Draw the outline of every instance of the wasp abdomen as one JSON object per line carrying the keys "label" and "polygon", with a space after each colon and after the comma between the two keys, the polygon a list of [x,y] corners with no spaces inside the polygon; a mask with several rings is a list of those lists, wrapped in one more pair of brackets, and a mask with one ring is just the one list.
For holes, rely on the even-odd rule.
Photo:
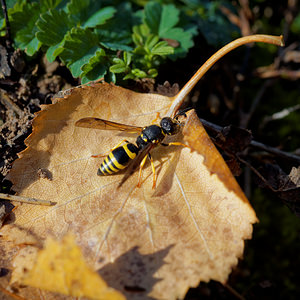
{"label": "wasp abdomen", "polygon": [[125,168],[132,159],[134,159],[139,151],[138,147],[131,143],[128,143],[124,145],[116,148],[111,151],[110,153],[101,164],[98,170],[97,175],[101,176],[106,175],[110,175],[119,171]]}

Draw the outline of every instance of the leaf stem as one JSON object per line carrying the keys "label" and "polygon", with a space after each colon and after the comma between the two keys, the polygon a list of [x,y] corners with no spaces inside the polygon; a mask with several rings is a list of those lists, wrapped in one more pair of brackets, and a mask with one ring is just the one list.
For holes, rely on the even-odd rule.
{"label": "leaf stem", "polygon": [[34,198],[25,197],[13,195],[8,194],[0,193],[0,199],[5,199],[5,200],[21,202],[25,203],[41,205],[50,206],[52,206],[56,204],[56,202],[54,202],[46,200],[42,200]]}
{"label": "leaf stem", "polygon": [[[267,152],[279,157],[300,163],[300,156],[297,155],[292,153],[286,152],[270,146],[263,144],[263,143],[252,140],[249,146],[260,149]],[[216,134],[221,133],[223,129],[224,128],[220,126],[210,122],[203,119],[199,119],[205,128],[212,131]]]}
{"label": "leaf stem", "polygon": [[276,36],[256,34],[257,35],[252,35],[239,38],[231,42],[223,47],[210,57],[199,69],[174,98],[173,102],[169,110],[167,115],[173,117],[182,104],[185,98],[190,92],[193,88],[209,69],[221,58],[226,54],[238,47],[245,44],[255,42],[260,42],[272,44],[280,46],[284,46],[283,36]]}

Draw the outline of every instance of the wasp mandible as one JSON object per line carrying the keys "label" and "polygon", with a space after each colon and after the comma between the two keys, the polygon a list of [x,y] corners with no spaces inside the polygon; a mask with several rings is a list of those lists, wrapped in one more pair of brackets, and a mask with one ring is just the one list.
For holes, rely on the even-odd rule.
{"label": "wasp mandible", "polygon": [[179,142],[163,143],[165,137],[177,134],[179,132],[182,125],[178,120],[179,115],[185,114],[186,110],[176,114],[175,118],[166,117],[162,118],[159,125],[151,125],[144,127],[140,127],[113,122],[97,118],[91,117],[80,119],[74,125],[78,127],[91,128],[105,130],[114,130],[132,133],[140,133],[136,140],[136,144],[131,143],[126,140],[122,141],[112,149],[101,164],[97,172],[99,176],[111,175],[118,172],[123,169],[128,168],[118,187],[120,187],[134,172],[140,166],[138,185],[136,186],[141,187],[142,170],[148,156],[150,160],[153,173],[153,184],[152,188],[156,188],[156,174],[153,160],[151,156],[150,151],[159,144],[164,146],[177,145],[188,147],[187,145]]}

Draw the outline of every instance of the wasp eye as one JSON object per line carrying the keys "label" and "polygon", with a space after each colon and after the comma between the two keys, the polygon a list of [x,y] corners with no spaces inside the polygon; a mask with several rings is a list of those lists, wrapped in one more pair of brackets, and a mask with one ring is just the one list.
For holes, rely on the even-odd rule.
{"label": "wasp eye", "polygon": [[176,134],[179,130],[179,123],[178,123],[171,118],[170,117],[166,117],[161,120],[160,125],[162,129],[165,134],[172,135]]}

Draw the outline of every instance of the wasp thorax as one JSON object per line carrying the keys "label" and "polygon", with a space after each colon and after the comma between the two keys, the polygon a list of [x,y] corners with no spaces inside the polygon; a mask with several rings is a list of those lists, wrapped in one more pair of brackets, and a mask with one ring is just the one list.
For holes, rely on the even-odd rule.
{"label": "wasp thorax", "polygon": [[168,135],[174,135],[179,132],[180,128],[180,126],[178,122],[169,117],[165,117],[161,120],[160,125],[164,133]]}

